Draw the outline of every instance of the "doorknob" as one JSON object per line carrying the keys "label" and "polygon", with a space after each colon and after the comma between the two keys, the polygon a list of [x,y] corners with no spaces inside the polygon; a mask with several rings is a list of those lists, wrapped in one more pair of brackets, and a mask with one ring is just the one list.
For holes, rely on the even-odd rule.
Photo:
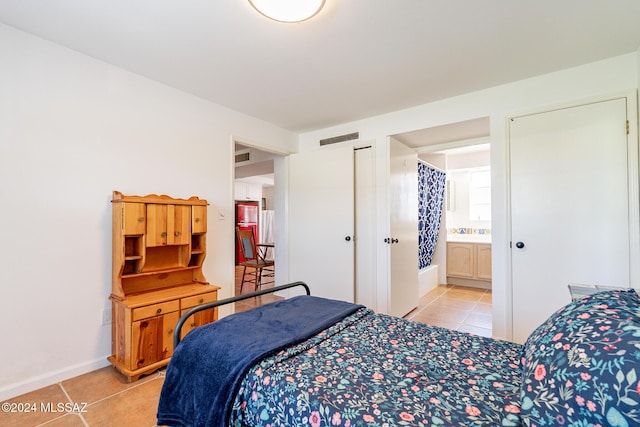
{"label": "doorknob", "polygon": [[515,248],[521,249],[525,247],[525,246],[524,242],[520,241],[519,241],[517,242],[516,242],[515,246],[517,247]]}
{"label": "doorknob", "polygon": [[351,236],[346,236],[345,239],[348,243],[351,239]]}
{"label": "doorknob", "polygon": [[399,241],[398,239],[394,238],[392,238],[391,241],[391,243],[398,243]]}

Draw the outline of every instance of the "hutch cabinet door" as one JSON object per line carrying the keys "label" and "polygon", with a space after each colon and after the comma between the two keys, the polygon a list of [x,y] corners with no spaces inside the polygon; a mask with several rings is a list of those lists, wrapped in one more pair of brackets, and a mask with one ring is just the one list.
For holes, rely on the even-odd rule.
{"label": "hutch cabinet door", "polygon": [[206,212],[207,210],[207,206],[195,205],[192,208],[192,233],[194,234],[205,233],[207,230],[207,216]]}
{"label": "hutch cabinet door", "polygon": [[145,221],[146,215],[146,205],[143,203],[122,203],[123,215],[123,235],[143,235],[146,230],[146,225]]}
{"label": "hutch cabinet door", "polygon": [[182,205],[147,204],[147,247],[163,246],[168,245],[188,245],[190,241],[191,213],[191,206]]}
{"label": "hutch cabinet door", "polygon": [[[217,308],[210,309],[201,311],[189,317],[185,323],[181,332],[181,337],[183,337],[190,331],[195,328],[212,322],[217,320]],[[181,299],[181,315],[183,315],[190,309],[198,305],[212,302],[217,300],[217,292],[210,292],[208,293],[202,294],[184,298]]]}
{"label": "hutch cabinet door", "polygon": [[132,327],[132,351],[131,360],[132,364],[131,369],[135,370],[168,358],[173,354],[173,333],[179,317],[179,312],[173,312],[164,315],[133,322]]}
{"label": "hutch cabinet door", "polygon": [[191,206],[185,205],[167,205],[167,244],[172,245],[187,245],[190,243],[191,223]]}
{"label": "hutch cabinet door", "polygon": [[147,230],[146,241],[147,247],[163,246],[167,244],[167,205],[161,204],[147,204]]}
{"label": "hutch cabinet door", "polygon": [[[213,322],[217,319],[217,309],[215,308],[205,310],[201,311],[189,317],[186,322],[185,322],[181,331],[181,338],[183,338],[187,333],[196,328]],[[189,310],[182,310],[181,315],[183,315]]]}

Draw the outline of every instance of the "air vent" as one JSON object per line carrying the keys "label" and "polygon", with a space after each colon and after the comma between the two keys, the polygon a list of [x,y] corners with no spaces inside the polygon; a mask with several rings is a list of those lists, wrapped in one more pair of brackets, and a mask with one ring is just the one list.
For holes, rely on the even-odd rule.
{"label": "air vent", "polygon": [[236,152],[235,157],[235,163],[247,162],[250,161],[251,156],[250,155],[250,151],[245,151],[247,152]]}
{"label": "air vent", "polygon": [[320,140],[320,146],[328,145],[346,141],[355,140],[359,138],[359,132],[353,132],[355,133],[351,133],[343,135],[333,137]]}

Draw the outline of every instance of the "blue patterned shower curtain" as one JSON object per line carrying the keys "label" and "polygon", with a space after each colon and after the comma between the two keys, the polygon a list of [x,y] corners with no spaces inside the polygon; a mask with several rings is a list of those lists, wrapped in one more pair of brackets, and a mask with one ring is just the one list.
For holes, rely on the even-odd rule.
{"label": "blue patterned shower curtain", "polygon": [[446,173],[436,169],[422,162],[418,162],[419,196],[419,216],[418,220],[419,230],[418,242],[419,246],[419,267],[420,269],[430,266],[435,249],[439,231],[444,201],[445,189]]}

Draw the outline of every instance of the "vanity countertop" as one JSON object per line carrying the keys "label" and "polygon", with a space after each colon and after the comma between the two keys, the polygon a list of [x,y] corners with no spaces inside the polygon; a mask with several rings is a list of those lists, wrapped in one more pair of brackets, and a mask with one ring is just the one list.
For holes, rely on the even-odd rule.
{"label": "vanity countertop", "polygon": [[447,242],[472,243],[476,243],[491,244],[491,234],[447,234]]}

